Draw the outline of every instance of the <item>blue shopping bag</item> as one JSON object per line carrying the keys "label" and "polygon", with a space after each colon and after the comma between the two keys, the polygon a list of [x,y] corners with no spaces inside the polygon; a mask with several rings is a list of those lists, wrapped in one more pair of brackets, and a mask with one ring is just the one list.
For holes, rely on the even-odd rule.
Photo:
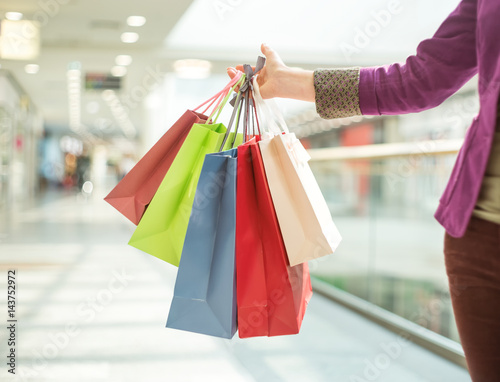
{"label": "blue shopping bag", "polygon": [[236,317],[235,243],[237,148],[226,151],[206,155],[197,186],[181,257],[171,305],[166,327],[231,339],[237,330]]}

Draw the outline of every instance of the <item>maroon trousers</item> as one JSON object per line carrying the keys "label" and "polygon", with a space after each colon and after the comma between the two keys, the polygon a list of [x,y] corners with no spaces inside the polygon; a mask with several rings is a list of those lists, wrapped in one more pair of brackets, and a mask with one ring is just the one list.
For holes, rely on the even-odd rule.
{"label": "maroon trousers", "polygon": [[446,268],[448,276],[451,298],[457,326],[469,369],[473,382],[489,382],[500,381],[500,225],[489,222],[472,216],[465,235],[458,239],[446,234],[444,248]]}

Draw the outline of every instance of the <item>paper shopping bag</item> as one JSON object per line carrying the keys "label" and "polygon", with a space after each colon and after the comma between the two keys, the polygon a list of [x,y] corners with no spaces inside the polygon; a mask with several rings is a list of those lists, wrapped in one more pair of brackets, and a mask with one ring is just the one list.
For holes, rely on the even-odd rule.
{"label": "paper shopping bag", "polygon": [[286,252],[270,194],[259,148],[254,138],[248,143],[238,147],[238,163],[236,219],[237,300],[239,337],[274,336],[298,333],[309,301],[312,295],[312,291],[307,263],[291,266],[288,263]]}
{"label": "paper shopping bag", "polygon": [[104,199],[132,222],[137,225],[167,172],[190,130],[193,124],[198,123],[204,123],[208,117],[194,111],[187,110],[131,170],[114,188]]}
{"label": "paper shopping bag", "polygon": [[[218,151],[227,130],[223,124],[194,124],[161,184],[131,238],[129,242],[130,245],[178,267],[196,189],[204,159],[206,154]],[[232,143],[232,137],[226,141],[226,147]],[[241,137],[237,137],[237,141],[241,141]]]}
{"label": "paper shopping bag", "polygon": [[235,241],[237,149],[233,149],[224,152],[207,155],[202,168],[190,217],[176,281],[173,298],[166,327],[231,339],[236,331],[236,296]]}
{"label": "paper shopping bag", "polygon": [[290,264],[295,265],[333,253],[341,241],[341,236],[334,223],[330,214],[329,209],[316,180],[308,164],[309,156],[300,142],[293,133],[278,134],[270,139],[263,139],[259,143],[271,194],[286,248]]}

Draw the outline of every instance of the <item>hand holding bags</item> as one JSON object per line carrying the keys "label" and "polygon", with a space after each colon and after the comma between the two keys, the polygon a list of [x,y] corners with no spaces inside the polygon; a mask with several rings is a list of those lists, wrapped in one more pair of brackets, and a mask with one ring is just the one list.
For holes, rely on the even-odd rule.
{"label": "hand holding bags", "polygon": [[[266,104],[260,96],[258,84],[255,78],[254,83],[254,96],[260,111],[267,115],[266,121],[267,127],[277,131],[277,135],[260,141],[259,143],[270,189],[290,263],[290,265],[294,265],[333,253],[340,242],[341,237],[330,215],[328,206],[308,164],[309,156],[294,133],[289,133],[285,123],[278,110],[274,109],[274,117],[269,111]],[[284,133],[280,133],[274,120],[275,116],[279,120]]]}
{"label": "hand holding bags", "polygon": [[[205,123],[195,123],[187,127],[189,131],[130,240],[130,244],[179,267],[173,298],[166,326],[231,339],[239,326],[239,337],[272,336],[298,333],[312,292],[307,261],[314,247],[309,244],[311,235],[322,234],[321,251],[330,253],[338,242],[328,237],[331,219],[328,210],[313,200],[315,190],[309,184],[317,185],[307,164],[307,154],[293,134],[282,134],[263,101],[255,97],[260,104],[260,112],[267,112],[267,130],[272,129],[274,136],[266,132],[248,132],[250,115],[253,119],[250,80],[254,73],[250,66],[245,66],[245,75],[207,101],[217,105]],[[228,130],[221,124],[211,123],[214,115],[218,115],[236,86],[240,87]],[[238,121],[244,109],[244,123],[243,134],[237,134],[237,125],[232,133],[230,127],[236,116]],[[163,148],[166,157],[170,148]],[[243,138],[246,144],[240,145]]]}

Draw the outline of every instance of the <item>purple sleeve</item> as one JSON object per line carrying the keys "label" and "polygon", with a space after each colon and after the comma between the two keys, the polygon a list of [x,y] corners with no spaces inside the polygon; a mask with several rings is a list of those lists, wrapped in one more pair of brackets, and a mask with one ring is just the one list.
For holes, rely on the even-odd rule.
{"label": "purple sleeve", "polygon": [[432,38],[425,40],[419,44],[416,55],[409,56],[405,63],[398,63],[378,67],[364,68],[360,69],[359,88],[359,101],[361,112],[366,115],[391,115],[422,111],[437,106],[463,86],[469,79],[477,73],[476,38],[476,26],[477,0],[463,0],[442,24]]}

